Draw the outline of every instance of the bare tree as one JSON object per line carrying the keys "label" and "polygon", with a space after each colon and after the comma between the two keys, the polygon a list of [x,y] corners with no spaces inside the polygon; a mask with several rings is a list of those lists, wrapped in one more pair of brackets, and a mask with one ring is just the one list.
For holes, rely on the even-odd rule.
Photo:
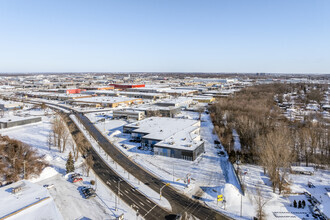
{"label": "bare tree", "polygon": [[266,215],[264,211],[264,208],[266,204],[269,200],[270,199],[266,199],[265,195],[261,192],[260,186],[256,186],[256,189],[254,194],[253,192],[253,197],[256,204],[256,216],[259,220],[263,220],[266,219]]}
{"label": "bare tree", "polygon": [[263,136],[259,136],[257,139],[257,144],[259,147],[259,154],[261,163],[265,168],[272,182],[273,190],[274,193],[277,187],[278,187],[280,193],[282,192],[283,186],[286,182],[286,177],[289,171],[290,165],[291,160],[292,162],[292,150],[291,152],[293,142],[289,130],[285,128],[279,128]]}
{"label": "bare tree", "polygon": [[58,148],[59,152],[63,152],[65,150],[67,142],[69,138],[69,133],[65,123],[61,116],[57,114],[53,120],[52,121],[52,125],[51,129],[53,138],[52,142],[54,146],[55,146]]}
{"label": "bare tree", "polygon": [[201,106],[197,108],[197,111],[199,115],[199,120],[201,120],[202,113],[204,112],[204,107]]}
{"label": "bare tree", "polygon": [[87,158],[86,156],[85,162],[87,166],[85,167],[87,168],[86,171],[88,177],[89,175],[90,169],[92,168],[94,164],[93,157],[91,153],[88,153]]}

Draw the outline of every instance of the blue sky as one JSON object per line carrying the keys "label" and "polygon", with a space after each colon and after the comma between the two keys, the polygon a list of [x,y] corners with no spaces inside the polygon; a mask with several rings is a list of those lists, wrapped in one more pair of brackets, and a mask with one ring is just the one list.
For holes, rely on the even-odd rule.
{"label": "blue sky", "polygon": [[330,0],[214,0],[186,0],[136,0],[132,1],[122,0],[87,0],[0,0],[0,72],[86,72],[90,71],[101,72],[132,72],[136,71],[151,72],[270,72],[293,73],[330,73]]}

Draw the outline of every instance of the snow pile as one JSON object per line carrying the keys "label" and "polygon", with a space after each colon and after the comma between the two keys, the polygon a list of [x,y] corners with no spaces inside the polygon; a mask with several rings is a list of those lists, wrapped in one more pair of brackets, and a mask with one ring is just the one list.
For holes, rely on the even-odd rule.
{"label": "snow pile", "polygon": [[226,200],[226,206],[231,207],[239,207],[240,205],[241,195],[239,191],[234,185],[230,184],[225,184],[223,189],[221,190],[225,200]]}
{"label": "snow pile", "polygon": [[38,176],[40,177],[31,178],[30,181],[34,183],[49,178],[58,174],[58,172],[52,167],[48,167],[44,168],[40,175]]}

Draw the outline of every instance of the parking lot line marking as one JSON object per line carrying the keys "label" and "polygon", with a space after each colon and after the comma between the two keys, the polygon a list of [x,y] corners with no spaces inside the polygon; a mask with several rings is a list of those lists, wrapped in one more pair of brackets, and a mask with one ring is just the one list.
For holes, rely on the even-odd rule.
{"label": "parking lot line marking", "polygon": [[152,203],[148,200],[146,200],[147,202],[151,204]]}

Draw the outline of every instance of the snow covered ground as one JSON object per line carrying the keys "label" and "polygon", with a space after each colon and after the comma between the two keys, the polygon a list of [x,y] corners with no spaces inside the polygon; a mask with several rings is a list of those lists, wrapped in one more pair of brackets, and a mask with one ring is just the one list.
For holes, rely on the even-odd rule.
{"label": "snow covered ground", "polygon": [[[265,210],[267,215],[267,219],[277,219],[281,218],[314,219],[311,215],[311,213],[308,207],[307,197],[304,195],[299,195],[306,191],[310,193],[322,203],[321,210],[322,211],[329,216],[330,199],[326,190],[330,185],[330,172],[325,170],[317,170],[314,175],[310,176],[306,175],[298,175],[290,174],[289,177],[291,185],[292,194],[285,196],[281,196],[272,192],[272,188],[270,184],[271,183],[268,176],[264,175],[262,167],[253,165],[241,165],[241,170],[247,174],[243,176],[243,181],[246,186],[246,197],[250,197],[251,201],[254,201],[253,196],[255,193],[256,186],[259,186],[264,196],[268,202],[266,203]],[[307,206],[303,209],[299,209],[292,206],[294,200],[298,201],[301,200],[305,200]],[[315,188],[310,188],[306,185],[310,180],[315,186]],[[253,213],[245,213],[246,208],[243,208],[243,214],[250,215]],[[247,203],[242,205],[246,207]],[[283,216],[281,217],[275,217],[277,216]]]}
{"label": "snow covered ground", "polygon": [[[160,156],[155,156],[148,151],[138,149],[139,143],[129,142],[130,135],[122,133],[122,126],[131,122],[123,120],[111,120],[112,111],[104,111],[105,115],[110,116],[103,122],[99,120],[105,117],[99,113],[89,113],[88,116],[98,129],[106,135],[119,149],[145,168],[189,196],[196,195],[201,197],[200,201],[211,207],[227,214],[236,219],[251,219],[255,214],[255,204],[256,186],[259,186],[264,197],[267,201],[265,208],[267,219],[303,219],[312,219],[307,205],[303,210],[291,206],[293,200],[307,200],[305,195],[294,194],[286,197],[273,193],[270,184],[269,178],[264,175],[261,167],[253,165],[240,165],[241,170],[246,173],[243,177],[243,182],[246,187],[245,195],[241,196],[238,183],[232,166],[228,161],[227,157],[220,157],[217,153],[221,150],[214,147],[214,140],[218,140],[217,136],[212,134],[213,126],[208,115],[203,113],[200,133],[205,142],[205,153],[194,162]],[[93,173],[88,177],[84,176],[84,182],[74,184],[70,182],[65,174],[65,165],[68,153],[72,149],[69,145],[64,153],[59,153],[57,149],[48,150],[47,141],[48,135],[51,125],[51,117],[43,116],[43,110],[25,110],[17,113],[42,116],[42,122],[0,130],[0,134],[22,141],[36,148],[40,154],[44,154],[50,166],[44,169],[39,177],[30,180],[40,186],[47,184],[54,184],[54,188],[45,191],[43,187],[31,186],[31,194],[27,191],[27,198],[23,201],[30,202],[36,201],[36,197],[31,196],[37,192],[42,196],[51,196],[47,200],[28,210],[31,218],[38,216],[52,217],[57,219],[82,219],[97,219],[114,218],[124,213],[124,219],[136,219],[135,212],[122,201],[119,205],[119,210],[115,212],[115,196],[101,181],[97,181],[96,191],[98,196],[89,200],[85,199],[77,189],[83,185],[90,185],[89,181],[96,178]],[[323,204],[319,207],[325,214],[330,215],[330,201],[329,197],[330,177],[330,171],[316,171],[313,176],[295,175],[290,175],[292,184],[291,188],[293,193],[309,192]],[[133,185],[139,187],[140,190],[162,206],[170,209],[169,203],[163,198],[159,201],[159,194],[141,184],[121,168],[111,163],[101,149],[100,154],[120,174]],[[20,202],[14,205],[1,199],[13,195],[7,191],[3,192],[0,187],[0,217],[7,215],[8,211],[12,212],[27,204]],[[194,112],[184,111],[177,117],[184,117],[198,119],[198,113]],[[80,157],[75,164],[78,172],[83,173],[79,167],[83,161]],[[191,174],[191,184],[187,187],[185,180],[187,174]],[[239,137],[233,132],[235,139],[235,146],[239,149]],[[216,201],[219,194],[223,195],[226,203]],[[308,188],[307,184],[308,180],[314,184],[316,188]],[[242,217],[239,217],[242,203]],[[56,208],[61,213],[56,212]],[[20,219],[18,214],[16,219]]]}
{"label": "snow covered ground", "polygon": [[[229,162],[227,156],[221,157],[217,154],[223,148],[215,149],[214,140],[218,140],[218,136],[212,133],[213,127],[209,115],[204,113],[202,115],[200,135],[205,142],[205,153],[194,162],[154,155],[148,150],[139,150],[140,143],[129,142],[130,136],[129,134],[122,133],[122,126],[130,122],[123,120],[111,120],[112,112],[104,112],[104,116],[102,113],[91,113],[87,115],[99,130],[113,143],[123,152],[145,168],[189,196],[195,195],[201,197],[200,201],[213,208],[225,213],[230,216],[236,219],[252,219],[256,214],[256,186],[259,186],[262,194],[267,202],[265,208],[267,219],[283,219],[287,218],[308,219],[307,214],[311,220],[311,214],[307,206],[303,209],[294,208],[289,205],[295,200],[307,200],[305,195],[294,195],[286,197],[273,193],[270,184],[269,178],[263,174],[263,170],[260,166],[246,165],[241,165],[241,170],[247,175],[243,175],[243,182],[246,186],[245,195],[240,194],[240,187],[236,176],[234,173],[234,168]],[[326,214],[330,209],[324,208],[329,206],[329,197],[326,193],[325,187],[330,185],[329,171],[320,171],[313,176],[301,176],[291,175],[292,181],[292,191],[302,193],[307,190],[313,195],[323,201],[321,208]],[[194,119],[198,119],[198,112],[183,111],[178,117]],[[234,141],[234,146],[237,151],[240,147],[239,137],[236,131],[233,131]],[[308,179],[315,182],[316,189],[306,189]],[[187,174],[191,175],[191,184],[187,187],[185,180]],[[226,202],[217,202],[217,195],[222,194]],[[103,122],[102,118],[106,118]]]}
{"label": "snow covered ground", "polygon": [[[221,158],[217,153],[221,150],[215,147],[214,140],[218,140],[217,135],[212,134],[213,126],[208,114],[203,113],[201,123],[201,137],[205,142],[205,154],[193,161],[189,161],[156,155],[152,155],[151,151],[139,149],[140,143],[129,142],[130,136],[129,134],[122,133],[122,126],[130,122],[123,120],[111,120],[111,112],[103,112],[106,114],[98,113],[86,114],[99,130],[113,143],[123,152],[136,162],[140,164],[145,168],[166,182],[169,182],[173,186],[189,196],[197,195],[201,197],[200,201],[205,203],[209,206],[220,211],[230,210],[232,205],[228,202],[225,208],[221,203],[217,203],[217,196],[222,193],[232,194],[234,192],[240,195],[240,188],[232,167],[226,156]],[[183,111],[178,117],[194,119],[198,119],[198,113],[189,111]],[[188,173],[191,178],[191,182],[189,186],[184,182]],[[237,213],[229,215],[237,217]],[[101,120],[105,117],[105,121]]]}
{"label": "snow covered ground", "polygon": [[[56,207],[64,219],[113,219],[124,213],[124,219],[136,219],[136,214],[134,210],[129,207],[121,200],[117,211],[115,211],[115,195],[99,179],[99,182],[93,173],[89,177],[83,176],[83,183],[71,183],[66,174],[65,165],[69,151],[72,151],[72,146],[67,146],[65,152],[61,153],[55,148],[49,149],[47,145],[47,140],[51,125],[51,117],[43,116],[41,122],[0,130],[0,134],[8,136],[26,143],[37,149],[40,154],[45,155],[45,160],[51,165],[45,168],[39,177],[31,178],[30,181],[36,183],[36,188],[45,184],[54,184],[54,187],[47,190],[41,186],[41,193],[47,192],[50,199],[39,204],[46,204],[40,208],[30,208],[37,211],[30,212],[29,218],[16,218],[20,219],[62,219],[53,211]],[[77,188],[82,185],[89,186],[92,179],[97,181],[96,189],[97,197],[86,200]],[[15,211],[24,202],[14,205],[6,200],[1,193],[4,188],[0,188],[0,217],[6,215],[10,210]],[[76,172],[83,173],[80,167],[83,161],[80,156],[75,163]],[[42,110],[32,110],[27,112],[32,115],[43,115]],[[33,200],[28,197],[32,197],[32,193],[36,198],[37,189],[31,192],[31,195],[27,195],[26,203]],[[13,196],[5,191],[7,196]],[[50,204],[56,204],[55,208]],[[5,200],[1,200],[3,197]]]}

